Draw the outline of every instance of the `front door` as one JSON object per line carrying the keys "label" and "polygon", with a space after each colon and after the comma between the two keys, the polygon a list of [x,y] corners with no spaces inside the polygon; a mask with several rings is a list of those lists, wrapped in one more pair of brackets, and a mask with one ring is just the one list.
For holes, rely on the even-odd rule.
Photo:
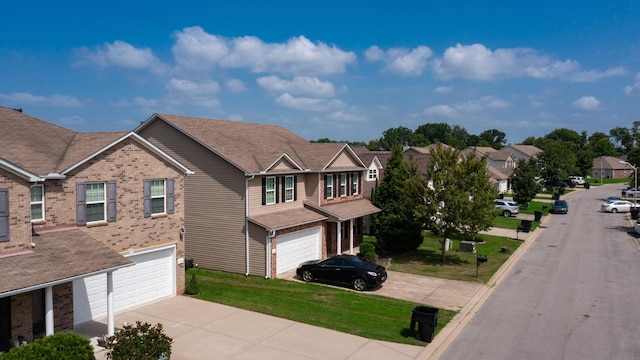
{"label": "front door", "polygon": [[9,350],[11,346],[11,297],[0,298],[0,352],[5,352]]}
{"label": "front door", "polygon": [[45,336],[45,294],[44,289],[40,289],[32,292],[32,329],[33,339],[41,338]]}

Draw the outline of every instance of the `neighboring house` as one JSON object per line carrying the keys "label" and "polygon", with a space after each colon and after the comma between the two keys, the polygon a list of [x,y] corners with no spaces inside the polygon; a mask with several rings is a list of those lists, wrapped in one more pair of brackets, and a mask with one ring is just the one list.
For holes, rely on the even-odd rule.
{"label": "neighboring house", "polygon": [[634,170],[629,166],[625,164],[623,159],[615,157],[609,156],[601,156],[594,158],[592,168],[592,178],[626,178],[634,175]]}
{"label": "neighboring house", "polygon": [[515,163],[514,168],[517,167],[517,163],[523,161],[527,161],[531,159],[537,159],[538,155],[542,152],[542,150],[533,145],[527,145],[509,144],[501,149],[501,151],[508,151],[513,155],[515,159]]}
{"label": "neighboring house", "polygon": [[0,266],[3,276],[0,286],[0,351],[4,351],[21,336],[28,341],[60,331],[73,329],[75,325],[107,316],[107,334],[113,334],[115,312],[161,298],[182,293],[184,288],[184,245],[179,229],[184,225],[184,175],[192,172],[134,132],[78,133],[26,115],[17,110],[0,107],[0,238]]}
{"label": "neighboring house", "polygon": [[487,171],[490,176],[491,181],[500,193],[506,193],[511,189],[510,178],[517,164],[517,159],[509,149],[496,150],[491,147],[485,147],[471,146],[464,149],[462,152],[465,156],[474,156],[483,157],[486,159],[487,167]]}
{"label": "neighboring house", "polygon": [[187,237],[186,256],[195,260],[201,267],[237,273],[273,278],[295,269],[302,262],[352,250],[362,241],[362,220],[365,215],[381,211],[363,197],[363,179],[368,170],[348,145],[333,143],[311,143],[279,126],[241,122],[155,114],[134,131],[196,172],[185,179],[185,226]]}

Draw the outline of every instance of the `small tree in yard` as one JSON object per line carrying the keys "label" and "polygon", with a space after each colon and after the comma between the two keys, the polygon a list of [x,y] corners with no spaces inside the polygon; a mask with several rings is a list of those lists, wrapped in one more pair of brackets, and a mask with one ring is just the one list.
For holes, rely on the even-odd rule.
{"label": "small tree in yard", "polygon": [[106,346],[107,351],[107,358],[110,360],[127,360],[131,359],[142,360],[148,360],[169,359],[171,354],[172,339],[164,333],[162,324],[158,324],[154,326],[137,321],[135,326],[125,323],[122,329],[118,331],[108,339]]}
{"label": "small tree in yard", "polygon": [[383,180],[377,185],[371,199],[375,205],[383,211],[372,216],[372,230],[380,245],[387,251],[409,251],[414,250],[423,242],[422,229],[422,221],[419,215],[419,209],[423,205],[424,193],[424,186],[422,180],[418,175],[413,162],[409,168],[404,159],[401,146],[396,144],[392,149],[392,154],[388,161]]}
{"label": "small tree in yard", "polygon": [[519,162],[511,177],[511,186],[513,193],[513,199],[518,203],[523,204],[527,204],[535,198],[541,187],[536,180],[539,174],[539,169],[537,161],[533,159],[523,162]]}
{"label": "small tree in yard", "polygon": [[461,232],[475,234],[492,226],[495,215],[493,201],[499,192],[490,182],[486,170],[486,164],[484,159],[473,156],[466,157],[461,159],[459,151],[446,149],[439,146],[431,151],[431,165],[426,174],[429,185],[427,190],[423,216],[427,228],[438,237],[442,247],[442,263],[446,258],[445,239],[456,233]]}

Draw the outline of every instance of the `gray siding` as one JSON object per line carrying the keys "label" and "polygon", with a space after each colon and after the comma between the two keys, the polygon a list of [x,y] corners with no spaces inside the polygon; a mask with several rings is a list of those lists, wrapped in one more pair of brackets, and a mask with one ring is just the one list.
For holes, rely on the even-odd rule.
{"label": "gray siding", "polygon": [[249,261],[250,265],[249,274],[256,276],[266,276],[266,256],[267,258],[265,241],[268,234],[265,229],[249,222],[249,233],[250,237],[249,244]]}
{"label": "gray siding", "polygon": [[237,273],[246,273],[246,242],[244,230],[245,224],[245,177],[242,171],[162,121],[156,120],[139,134],[195,172],[185,178],[185,252],[186,258],[194,258],[200,267]]}

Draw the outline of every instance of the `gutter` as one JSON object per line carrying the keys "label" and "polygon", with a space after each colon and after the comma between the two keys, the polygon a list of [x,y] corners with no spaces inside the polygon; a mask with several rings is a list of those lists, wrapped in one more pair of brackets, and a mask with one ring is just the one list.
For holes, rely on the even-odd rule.
{"label": "gutter", "polygon": [[249,258],[249,230],[248,226],[249,220],[248,221],[249,215],[248,217],[249,207],[249,192],[248,185],[249,181],[254,179],[255,175],[253,174],[245,179],[245,251],[245,255],[246,269],[245,276],[248,276],[250,271]]}

